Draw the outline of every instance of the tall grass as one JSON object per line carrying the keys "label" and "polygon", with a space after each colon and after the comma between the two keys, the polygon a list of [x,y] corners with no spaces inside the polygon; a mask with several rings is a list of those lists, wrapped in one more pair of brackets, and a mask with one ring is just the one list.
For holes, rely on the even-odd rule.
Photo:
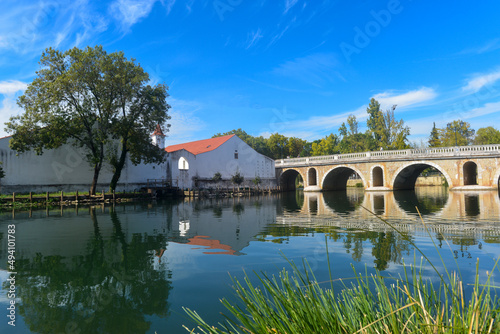
{"label": "tall grass", "polygon": [[[215,326],[210,325],[195,311],[186,308],[185,311],[198,326],[193,329],[185,327],[190,333],[295,333],[299,334],[314,333],[500,333],[500,302],[496,293],[497,288],[491,284],[492,273],[498,271],[498,259],[490,272],[486,274],[485,283],[482,284],[477,262],[474,282],[466,283],[462,280],[459,271],[450,271],[445,267],[445,273],[440,273],[424,254],[419,262],[415,256],[413,264],[404,266],[402,275],[396,278],[382,276],[379,271],[369,276],[367,272],[363,275],[354,271],[354,279],[340,280],[340,289],[335,289],[327,250],[330,279],[330,288],[321,287],[305,260],[303,269],[299,269],[295,263],[289,261],[292,271],[283,270],[278,276],[269,276],[265,273],[256,273],[260,286],[254,285],[247,274],[242,282],[233,278],[235,292],[238,299],[235,304],[224,298],[222,302],[229,313],[225,315],[226,321]],[[439,275],[439,285],[422,276],[427,264]],[[470,295],[465,294],[464,284],[473,286]],[[417,246],[413,244],[416,250],[420,252]]]}

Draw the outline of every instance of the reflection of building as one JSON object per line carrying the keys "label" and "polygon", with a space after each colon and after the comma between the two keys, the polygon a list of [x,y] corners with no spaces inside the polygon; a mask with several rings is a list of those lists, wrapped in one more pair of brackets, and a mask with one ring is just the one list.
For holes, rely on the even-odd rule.
{"label": "reflection of building", "polygon": [[216,173],[220,173],[222,180],[218,185],[231,186],[230,178],[238,172],[245,178],[244,185],[252,185],[252,180],[259,176],[262,182],[262,186],[266,186],[274,183],[275,175],[274,164],[273,160],[257,152],[242,140],[235,135],[230,135],[169,146],[165,148],[168,153],[168,158],[167,179],[172,180],[173,184],[183,189],[188,188],[218,186],[212,180]]}

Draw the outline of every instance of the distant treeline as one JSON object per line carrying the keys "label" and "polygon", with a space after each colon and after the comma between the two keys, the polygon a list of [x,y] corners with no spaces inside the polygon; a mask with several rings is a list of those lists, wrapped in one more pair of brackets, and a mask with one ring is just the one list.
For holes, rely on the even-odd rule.
{"label": "distant treeline", "polygon": [[378,101],[372,98],[367,108],[368,118],[366,123],[367,129],[364,133],[359,131],[359,123],[354,115],[350,115],[347,119],[339,128],[337,134],[333,133],[320,139],[311,142],[295,137],[287,137],[278,133],[274,133],[268,139],[261,136],[257,137],[247,134],[242,128],[224,133],[217,133],[214,137],[235,134],[258,152],[274,159],[290,157],[313,156],[383,150],[396,150],[410,148],[460,146],[475,144],[479,145],[500,143],[500,132],[492,127],[480,128],[477,132],[471,128],[469,123],[461,120],[456,120],[447,124],[446,128],[436,128],[435,122],[428,141],[419,143],[409,143],[410,128],[404,124],[403,120],[396,120],[394,115],[395,105],[390,109],[383,112]]}

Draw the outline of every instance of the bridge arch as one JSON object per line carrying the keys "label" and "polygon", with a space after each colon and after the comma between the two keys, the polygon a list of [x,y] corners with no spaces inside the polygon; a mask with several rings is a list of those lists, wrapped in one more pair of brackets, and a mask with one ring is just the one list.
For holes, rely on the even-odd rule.
{"label": "bridge arch", "polygon": [[407,163],[397,169],[391,181],[392,189],[397,190],[414,189],[415,187],[416,180],[420,174],[423,170],[429,167],[433,167],[439,171],[446,179],[447,183],[451,186],[453,184],[450,177],[442,167],[432,162],[428,161],[414,161],[416,162]]}
{"label": "bridge arch", "polygon": [[294,190],[296,189],[295,182],[298,175],[299,177],[299,174],[303,181],[305,178],[299,170],[292,168],[288,169],[287,169],[282,172],[279,178],[279,184],[280,186],[283,191],[289,191]]}
{"label": "bridge arch", "polygon": [[345,190],[349,177],[354,173],[359,175],[365,187],[368,185],[364,176],[358,169],[352,166],[343,165],[339,165],[332,168],[325,173],[321,181],[321,190]]}
{"label": "bridge arch", "polygon": [[379,165],[376,165],[370,168],[370,174],[371,186],[374,187],[383,187],[384,185],[384,170],[383,166]]}

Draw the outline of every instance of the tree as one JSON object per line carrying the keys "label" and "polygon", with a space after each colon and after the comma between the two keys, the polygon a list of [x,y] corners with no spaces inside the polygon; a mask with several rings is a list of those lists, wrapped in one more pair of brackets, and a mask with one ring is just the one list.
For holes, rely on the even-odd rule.
{"label": "tree", "polygon": [[372,136],[375,146],[370,149],[375,149],[379,148],[389,150],[405,149],[409,147],[407,138],[410,134],[410,130],[408,126],[405,126],[403,120],[396,120],[394,114],[397,105],[393,105],[391,109],[384,111],[380,110],[380,105],[373,97],[367,110],[369,117],[367,121],[367,126]]}
{"label": "tree", "polygon": [[267,141],[267,145],[271,154],[271,158],[276,159],[282,158],[285,156],[282,156],[288,152],[288,138],[278,133],[273,133]]}
{"label": "tree", "polygon": [[[112,60],[115,74],[109,81],[113,88],[116,113],[112,121],[112,133],[115,139],[120,139],[121,147],[119,157],[112,155],[110,160],[114,173],[110,185],[110,190],[114,191],[121,175],[122,170],[126,162],[127,154],[130,154],[130,159],[133,164],[138,166],[141,162],[159,164],[165,161],[165,150],[160,149],[151,142],[151,135],[157,126],[164,123],[169,119],[168,110],[170,106],[165,102],[168,95],[166,85],[160,84],[153,87],[148,85],[149,75],[138,65],[133,60],[127,60],[122,51],[108,55]],[[169,124],[163,130],[168,130]]]}
{"label": "tree", "polygon": [[244,181],[244,176],[241,175],[239,171],[235,171],[237,172],[232,176],[231,181],[232,183],[237,185],[238,186],[238,190],[239,192],[239,187]]}
{"label": "tree", "polygon": [[[122,52],[108,54],[100,45],[94,48],[88,47],[83,50],[75,48],[63,52],[50,48],[43,52],[40,61],[41,69],[37,72],[37,76],[18,100],[18,104],[25,111],[22,115],[11,117],[6,129],[13,134],[10,144],[11,148],[19,152],[33,150],[38,154],[43,154],[44,150],[57,148],[67,143],[84,149],[87,160],[94,170],[90,192],[95,193],[99,175],[105,161],[106,153],[113,139],[121,138],[123,155],[115,159],[115,173],[119,179],[121,160],[130,151],[134,162],[138,163],[143,159],[148,160],[149,154],[157,153],[153,147],[147,145],[153,122],[166,120],[168,107],[164,100],[167,95],[165,86],[161,85],[154,87],[147,86],[148,76],[133,60],[129,61],[124,57]],[[150,161],[158,161],[155,156]]]}
{"label": "tree", "polygon": [[308,142],[304,140],[299,138],[294,137],[290,137],[289,139],[288,137],[288,152],[290,157],[299,157],[304,148],[307,143]]}
{"label": "tree", "polygon": [[429,147],[437,147],[441,146],[441,142],[439,134],[439,129],[436,128],[435,121],[433,124],[433,128],[432,128],[428,143],[429,143]]}
{"label": "tree", "polygon": [[456,120],[447,124],[446,128],[440,131],[440,139],[443,146],[464,146],[472,144],[474,138],[475,130],[471,129],[469,123],[461,120]]}
{"label": "tree", "polygon": [[498,144],[500,143],[500,131],[491,126],[488,127],[477,129],[475,140],[474,138],[474,144],[477,145]]}
{"label": "tree", "polygon": [[380,137],[380,131],[379,129],[381,124],[382,112],[380,108],[380,104],[376,99],[372,98],[371,98],[369,106],[367,108],[367,112],[369,116],[367,120],[367,125],[368,129],[372,134],[376,142],[379,142],[381,138]]}
{"label": "tree", "polygon": [[312,156],[329,155],[333,154],[338,153],[336,149],[339,141],[338,137],[334,134],[332,133],[329,135],[322,139],[318,142],[316,142],[316,141],[312,143],[312,149],[311,154]]}
{"label": "tree", "polygon": [[2,166],[2,162],[0,162],[0,179],[4,178],[5,177],[5,173]]}

